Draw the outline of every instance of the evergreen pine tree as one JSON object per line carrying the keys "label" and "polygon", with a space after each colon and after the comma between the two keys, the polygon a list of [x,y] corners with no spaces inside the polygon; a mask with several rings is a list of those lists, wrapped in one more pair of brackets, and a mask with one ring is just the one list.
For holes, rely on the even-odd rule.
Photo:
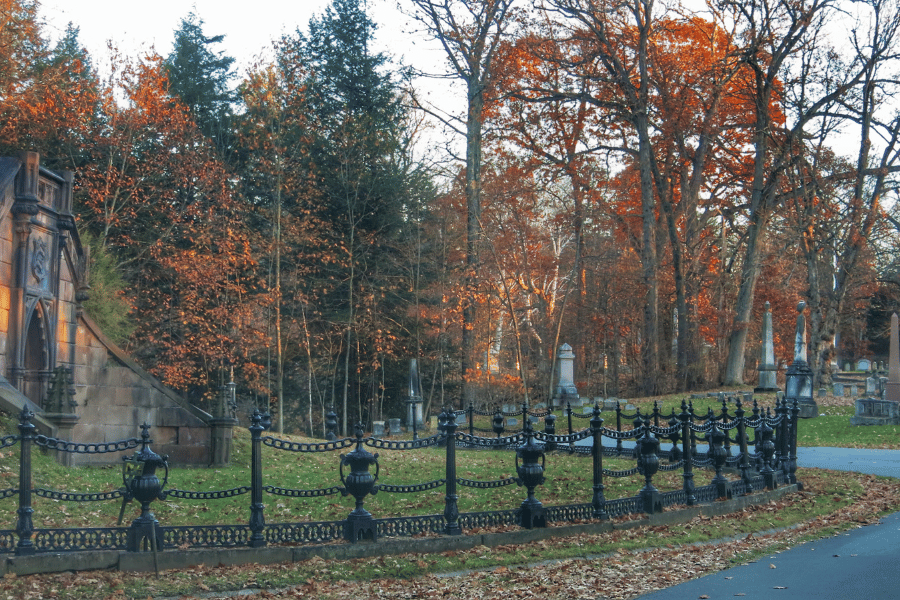
{"label": "evergreen pine tree", "polygon": [[212,48],[223,41],[224,35],[206,36],[203,31],[204,21],[191,11],[182,21],[175,33],[173,52],[166,58],[165,65],[170,85],[170,94],[178,97],[190,109],[201,132],[215,141],[216,147],[223,156],[227,154],[231,137],[232,105],[235,99],[235,92],[229,87],[234,75],[232,68],[234,59]]}

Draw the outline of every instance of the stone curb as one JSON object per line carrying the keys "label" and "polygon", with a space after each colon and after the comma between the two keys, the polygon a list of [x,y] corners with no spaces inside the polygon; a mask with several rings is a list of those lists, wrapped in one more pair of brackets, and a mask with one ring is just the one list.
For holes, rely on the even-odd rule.
{"label": "stone curb", "polygon": [[[798,491],[798,485],[787,485],[780,488],[723,501],[650,515],[643,518],[615,523],[608,521],[517,530],[508,532],[422,538],[392,538],[373,543],[267,547],[259,548],[231,548],[184,550],[168,550],[158,553],[157,562],[160,571],[201,566],[228,566],[298,562],[318,557],[330,560],[341,560],[412,553],[423,554],[472,549],[477,546],[492,547],[511,544],[523,544],[546,539],[584,534],[597,534],[649,525],[668,525],[687,522],[698,516],[718,516],[735,512],[748,506],[766,503]],[[155,570],[153,555],[149,552],[99,551],[80,551],[65,553],[45,553],[29,556],[8,556],[0,562],[0,575],[13,574],[17,576],[56,572],[111,569],[134,572],[151,572]]]}

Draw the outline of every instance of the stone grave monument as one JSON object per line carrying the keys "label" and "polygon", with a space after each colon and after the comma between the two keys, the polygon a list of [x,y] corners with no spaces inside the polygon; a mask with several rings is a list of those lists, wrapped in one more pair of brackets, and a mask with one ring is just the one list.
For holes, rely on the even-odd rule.
{"label": "stone grave monument", "polygon": [[802,300],[797,307],[798,312],[795,339],[794,358],[786,373],[785,397],[791,404],[796,398],[800,411],[799,418],[813,418],[818,416],[818,406],[813,398],[812,387],[813,375],[807,361],[806,322],[804,312],[806,305]]}
{"label": "stone grave monument", "polygon": [[[884,385],[884,393],[882,398],[874,397],[858,398],[855,403],[855,415],[850,420],[851,425],[895,425],[900,424],[900,384],[900,332],[898,332],[898,317],[895,312],[891,318],[890,342],[889,353],[888,378]],[[867,381],[867,392],[869,386]]]}
{"label": "stone grave monument", "polygon": [[777,367],[775,363],[772,319],[770,303],[766,301],[762,330],[762,338],[760,363],[758,368],[759,374],[759,383],[758,387],[754,388],[754,392],[759,393],[779,391],[776,381],[776,377]]}
{"label": "stone grave monument", "polygon": [[558,359],[558,377],[554,395],[552,402],[554,407],[564,407],[568,404],[579,407],[582,403],[574,381],[574,363],[575,355],[568,344],[564,343],[559,349],[557,357]]}
{"label": "stone grave monument", "polygon": [[900,333],[898,333],[898,317],[895,312],[891,318],[890,340],[888,370],[888,379],[885,385],[884,399],[892,401],[900,401]]}
{"label": "stone grave monument", "polygon": [[414,439],[418,439],[418,432],[424,425],[422,408],[423,404],[423,400],[417,366],[417,359],[411,359],[410,363],[409,382],[407,394],[404,399],[407,405],[407,417],[406,421],[408,430],[414,431]]}

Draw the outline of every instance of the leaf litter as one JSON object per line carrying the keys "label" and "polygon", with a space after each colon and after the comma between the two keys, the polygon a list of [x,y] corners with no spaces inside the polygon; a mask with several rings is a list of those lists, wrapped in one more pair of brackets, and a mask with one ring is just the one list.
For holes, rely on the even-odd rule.
{"label": "leaf litter", "polygon": [[[537,598],[548,600],[625,600],[728,568],[779,549],[794,546],[809,538],[822,537],[837,531],[877,523],[880,514],[898,509],[900,481],[859,474],[843,474],[860,482],[863,491],[848,505],[784,529],[735,536],[730,539],[684,545],[664,542],[664,538],[679,533],[678,526],[639,527],[602,534],[543,540],[527,546],[477,547],[467,551],[451,551],[440,554],[465,565],[467,561],[483,563],[497,553],[518,554],[521,564],[481,567],[447,576],[433,573],[409,578],[390,576],[406,564],[422,568],[435,563],[431,555],[407,555],[338,561],[315,558],[295,564],[200,567],[163,572],[158,580],[145,574],[102,571],[8,577],[0,579],[0,600],[33,600],[55,598],[78,600],[175,600],[240,598],[251,600],[285,600],[303,598],[330,600],[364,598],[391,600],[413,599],[498,600]],[[551,551],[559,547],[610,545],[652,538],[663,539],[657,548],[642,549],[617,548],[604,555],[540,561],[521,552],[527,550]],[[366,580],[334,578],[335,569],[350,573],[367,569],[387,574]],[[183,585],[180,595],[166,594],[167,587],[158,583],[177,577]],[[816,493],[809,491],[792,495],[781,502],[815,502]],[[721,525],[740,517],[735,514],[694,520]],[[754,511],[779,510],[780,503],[745,509]],[[265,582],[277,579],[291,583],[271,586]]]}

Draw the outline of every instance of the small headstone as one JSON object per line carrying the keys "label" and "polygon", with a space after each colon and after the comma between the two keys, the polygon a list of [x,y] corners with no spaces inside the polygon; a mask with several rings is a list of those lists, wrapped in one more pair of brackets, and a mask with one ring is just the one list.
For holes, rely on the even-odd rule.
{"label": "small headstone", "polygon": [[593,412],[593,407],[588,406],[584,406],[583,408],[582,406],[582,414],[585,415],[592,414]]}
{"label": "small headstone", "polygon": [[602,410],[610,410],[615,411],[617,403],[616,399],[612,398],[613,399],[607,399],[603,401]]}
{"label": "small headstone", "polygon": [[630,411],[628,412],[636,410],[636,408],[633,404],[627,403],[626,404],[623,410]]}
{"label": "small headstone", "polygon": [[539,421],[538,417],[533,416],[529,416],[528,419],[532,424],[537,424]]}
{"label": "small headstone", "polygon": [[458,426],[459,425],[463,425],[467,424],[468,420],[467,421],[467,416],[465,413],[461,414],[456,415],[456,419],[455,420]]}
{"label": "small headstone", "polygon": [[533,407],[535,411],[539,410],[545,410],[546,408],[546,404],[542,402],[537,404]]}
{"label": "small headstone", "polygon": [[844,395],[844,385],[841,383],[834,383],[833,386],[833,395],[837,397],[843,397]]}
{"label": "small headstone", "polygon": [[856,384],[852,384],[851,386],[850,384],[850,397],[857,397],[858,395],[858,387]]}
{"label": "small headstone", "polygon": [[510,405],[505,403],[502,407],[502,411],[507,413],[510,412],[514,412],[515,409]]}
{"label": "small headstone", "polygon": [[401,424],[401,419],[397,418],[392,418],[388,420],[389,431],[391,435],[396,435],[402,433]]}
{"label": "small headstone", "polygon": [[822,397],[826,396],[827,392],[827,389],[825,388],[819,388],[818,392],[818,396],[821,397]]}
{"label": "small headstone", "polygon": [[865,391],[867,396],[871,396],[878,393],[878,380],[874,377],[867,377],[866,380],[866,386]]}
{"label": "small headstone", "polygon": [[871,360],[863,358],[858,361],[856,370],[861,371],[868,372],[871,368]]}
{"label": "small headstone", "polygon": [[382,437],[385,432],[385,421],[373,421],[373,437]]}
{"label": "small headstone", "polygon": [[518,425],[518,420],[515,418],[510,417],[506,419],[506,427],[513,427]]}
{"label": "small headstone", "polygon": [[845,361],[843,370],[846,372],[852,371],[851,370],[851,364],[848,362],[846,362]]}

